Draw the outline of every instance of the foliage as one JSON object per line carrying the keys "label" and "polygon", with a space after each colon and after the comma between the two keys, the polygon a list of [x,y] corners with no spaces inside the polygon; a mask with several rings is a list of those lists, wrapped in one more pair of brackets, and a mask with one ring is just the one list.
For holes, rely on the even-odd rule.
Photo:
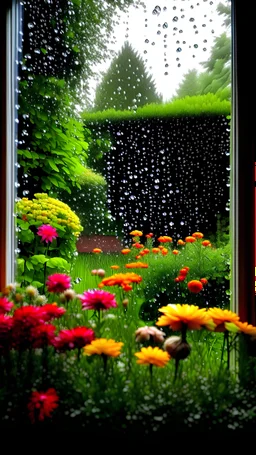
{"label": "foliage", "polygon": [[[16,203],[16,221],[18,233],[17,235],[19,248],[18,269],[18,273],[17,280],[23,284],[31,284],[40,288],[44,285],[46,275],[51,271],[59,269],[65,272],[70,272],[75,259],[77,238],[81,232],[82,228],[78,216],[72,211],[68,205],[43,193],[37,193],[33,199],[23,198]],[[41,241],[36,231],[41,225],[50,225],[57,230],[57,238],[47,244]]]}
{"label": "foliage", "polygon": [[217,115],[224,115],[229,116],[231,111],[230,108],[230,101],[226,100],[221,100],[219,96],[209,93],[205,95],[193,96],[187,96],[182,99],[176,99],[171,102],[162,104],[151,104],[138,108],[136,112],[127,111],[117,111],[113,109],[110,109],[106,111],[93,113],[89,112],[83,112],[82,117],[85,125],[90,128],[92,126],[97,122],[99,123],[119,122],[123,120],[137,120],[145,118],[177,117],[190,116]]}
{"label": "foliage", "polygon": [[97,86],[96,91],[93,110],[98,111],[107,110],[111,108],[118,110],[135,110],[140,106],[153,103],[160,103],[162,100],[160,95],[156,91],[155,83],[151,75],[148,74],[143,60],[138,53],[132,47],[127,40],[118,54],[113,60],[109,68],[104,75],[101,83]]}

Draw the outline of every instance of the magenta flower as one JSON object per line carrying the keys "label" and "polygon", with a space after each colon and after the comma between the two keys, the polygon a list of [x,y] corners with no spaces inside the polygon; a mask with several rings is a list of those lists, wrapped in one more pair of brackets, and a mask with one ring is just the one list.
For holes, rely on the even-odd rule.
{"label": "magenta flower", "polygon": [[48,224],[43,224],[38,228],[37,233],[40,237],[42,237],[41,241],[45,241],[46,243],[51,242],[58,237],[57,229]]}
{"label": "magenta flower", "polygon": [[82,295],[78,295],[78,298],[81,300],[83,309],[94,310],[106,310],[112,307],[117,307],[117,303],[115,299],[115,295],[103,290],[87,290],[89,291],[85,291]]}
{"label": "magenta flower", "polygon": [[61,330],[57,336],[54,341],[54,345],[56,349],[61,351],[74,349],[78,348],[79,349],[83,348],[86,345],[91,343],[95,338],[94,332],[91,328],[83,327],[76,327],[72,329],[65,329]]}
{"label": "magenta flower", "polygon": [[13,303],[9,301],[6,297],[0,297],[0,314],[3,314],[10,311],[14,305],[13,304]]}
{"label": "magenta flower", "polygon": [[71,286],[71,277],[65,274],[56,273],[56,274],[49,275],[46,284],[49,293],[50,292],[57,293],[61,293],[70,288]]}
{"label": "magenta flower", "polygon": [[56,319],[61,317],[66,311],[66,309],[62,307],[58,307],[55,303],[48,303],[40,307],[41,313],[43,320],[47,322],[53,319]]}

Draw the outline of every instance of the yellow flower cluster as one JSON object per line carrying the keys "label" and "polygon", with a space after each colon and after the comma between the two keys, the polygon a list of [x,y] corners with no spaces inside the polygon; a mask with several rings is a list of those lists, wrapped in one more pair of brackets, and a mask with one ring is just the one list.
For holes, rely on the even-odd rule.
{"label": "yellow flower cluster", "polygon": [[17,203],[16,207],[18,216],[23,217],[21,218],[28,222],[35,221],[40,221],[44,224],[50,224],[53,222],[70,228],[75,236],[79,236],[79,235],[83,229],[80,223],[79,217],[72,211],[68,205],[60,201],[60,200],[49,197],[46,193],[38,193],[34,195],[34,199],[30,200],[27,198],[23,198],[19,201]]}

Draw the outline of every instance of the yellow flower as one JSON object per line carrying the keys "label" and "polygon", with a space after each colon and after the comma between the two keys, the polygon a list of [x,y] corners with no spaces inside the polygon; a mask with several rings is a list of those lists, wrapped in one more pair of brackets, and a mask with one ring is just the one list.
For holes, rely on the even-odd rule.
{"label": "yellow flower", "polygon": [[142,231],[136,230],[134,230],[130,232],[130,235],[135,236],[142,236],[143,235]]}
{"label": "yellow flower", "polygon": [[117,342],[112,339],[100,338],[94,340],[89,344],[84,347],[84,355],[93,355],[95,354],[100,355],[104,355],[112,357],[116,357],[120,355],[121,351],[121,349],[124,343],[120,342]]}
{"label": "yellow flower", "polygon": [[156,325],[161,326],[169,326],[172,330],[177,331],[181,330],[185,326],[191,330],[199,330],[205,327],[212,329],[212,319],[208,311],[204,308],[199,309],[199,307],[197,306],[186,304],[170,304],[166,306],[159,309],[160,312],[164,313],[164,315],[159,317],[158,322],[157,320]]}
{"label": "yellow flower", "polygon": [[167,352],[157,347],[152,348],[151,346],[147,347],[143,347],[140,352],[133,354],[138,357],[137,364],[154,365],[159,367],[163,367],[167,364],[171,357],[170,356]]}
{"label": "yellow flower", "polygon": [[237,327],[239,330],[237,331],[239,331],[252,336],[255,337],[256,337],[256,327],[246,322],[235,321],[234,323]]}
{"label": "yellow flower", "polygon": [[227,330],[225,326],[226,321],[227,323],[231,322],[235,324],[240,320],[239,316],[235,313],[231,311],[226,309],[224,310],[220,308],[217,308],[213,307],[215,308],[210,308],[208,309],[208,313],[211,318],[216,326],[214,330],[216,332],[223,332]]}

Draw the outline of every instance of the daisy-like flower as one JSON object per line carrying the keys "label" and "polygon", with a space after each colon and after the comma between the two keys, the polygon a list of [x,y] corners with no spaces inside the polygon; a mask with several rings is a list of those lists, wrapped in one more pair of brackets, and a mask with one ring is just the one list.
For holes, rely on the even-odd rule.
{"label": "daisy-like flower", "polygon": [[162,255],[164,255],[164,256],[168,254],[168,249],[166,248],[162,248],[161,251]]}
{"label": "daisy-like flower", "polygon": [[232,323],[237,324],[240,318],[237,314],[229,310],[213,307],[215,308],[209,308],[207,312],[210,317],[213,321],[216,327],[215,327],[214,331],[217,332],[225,332],[227,329],[225,325],[225,323]]}
{"label": "daisy-like flower", "polygon": [[13,307],[14,306],[12,302],[11,302],[5,297],[0,297],[0,314],[5,314],[5,313],[10,311]]}
{"label": "daisy-like flower", "polygon": [[137,242],[132,245],[132,246],[138,249],[140,249],[144,248],[144,245],[139,243],[140,242]]}
{"label": "daisy-like flower", "polygon": [[82,295],[77,295],[80,300],[82,304],[82,308],[88,310],[98,310],[96,311],[104,310],[108,310],[108,309],[117,307],[117,303],[115,298],[115,294],[111,294],[110,292],[102,290],[96,290],[89,290],[85,291]]}
{"label": "daisy-like flower", "polygon": [[121,250],[121,253],[124,255],[128,254],[132,251],[128,248],[125,248]]}
{"label": "daisy-like flower", "polygon": [[131,284],[134,283],[139,283],[142,281],[142,277],[140,275],[136,274],[133,272],[127,272],[129,273],[125,273],[113,274],[112,276],[104,278],[97,286],[101,288],[105,286],[120,286],[126,291],[131,290],[132,288]]}
{"label": "daisy-like flower", "polygon": [[30,285],[26,287],[25,292],[26,290],[26,295],[31,298],[37,298],[39,294],[39,292],[37,288],[31,285]]}
{"label": "daisy-like flower", "polygon": [[57,306],[57,304],[55,303],[48,303],[40,307],[41,314],[44,321],[47,322],[53,319],[56,319],[61,317],[66,311],[66,309],[62,307]]}
{"label": "daisy-like flower", "polygon": [[44,224],[40,226],[37,231],[38,236],[42,237],[41,238],[41,241],[45,241],[47,243],[52,243],[52,241],[58,237],[58,234],[56,228],[53,227],[49,224]]}
{"label": "daisy-like flower", "polygon": [[194,232],[192,235],[194,238],[199,239],[203,238],[204,236],[204,234],[200,232]]}
{"label": "daisy-like flower", "polygon": [[71,286],[71,277],[65,274],[59,273],[54,273],[56,274],[49,275],[46,284],[48,292],[57,293],[61,293],[70,288]]}
{"label": "daisy-like flower", "polygon": [[179,251],[175,249],[171,252],[175,255],[178,255],[179,253]]}
{"label": "daisy-like flower", "polygon": [[188,282],[187,286],[190,292],[194,293],[198,293],[203,289],[203,285],[201,281],[197,280],[192,280]]}
{"label": "daisy-like flower", "polygon": [[158,254],[160,252],[160,248],[156,247],[157,248],[152,248],[152,252],[155,254]]}
{"label": "daisy-like flower", "polygon": [[72,329],[64,329],[59,332],[54,341],[54,345],[57,350],[62,351],[76,349],[76,348],[80,349],[89,344],[94,340],[95,336],[94,332],[91,328],[83,327],[76,327]]}
{"label": "daisy-like flower", "polygon": [[12,342],[14,348],[26,349],[31,347],[32,334],[32,330],[37,326],[45,322],[45,314],[41,312],[41,307],[31,306],[33,305],[29,305],[18,308],[14,311],[13,319]]}
{"label": "daisy-like flower", "polygon": [[[237,327],[238,331],[251,336],[255,338],[256,336],[256,327],[252,325],[247,323],[248,322],[234,321],[235,326]],[[225,323],[225,324],[228,328],[229,323]]]}
{"label": "daisy-like flower", "polygon": [[153,233],[149,233],[144,236],[147,238],[151,238],[155,235]]}
{"label": "daisy-like flower", "polygon": [[185,243],[182,239],[179,239],[177,242],[178,245],[185,245],[186,241]]}
{"label": "daisy-like flower", "polygon": [[146,254],[149,254],[150,252],[151,251],[147,248],[145,248],[139,253],[144,255]]}
{"label": "daisy-like flower", "polygon": [[211,246],[211,242],[208,240],[204,240],[203,242],[202,240],[202,245],[206,247],[209,246],[210,247]]}
{"label": "daisy-like flower", "polygon": [[157,240],[161,243],[167,243],[172,242],[172,237],[168,236],[159,236]]}
{"label": "daisy-like flower", "polygon": [[58,407],[59,397],[56,392],[55,388],[50,388],[44,392],[33,391],[30,397],[29,402],[27,406],[28,408],[30,421],[34,424],[37,421],[43,421],[46,417],[50,418],[54,410]]}
{"label": "daisy-like flower", "polygon": [[169,353],[157,347],[152,348],[151,346],[147,347],[143,347],[140,352],[136,352],[134,355],[138,358],[137,363],[139,364],[150,365],[154,365],[160,367],[164,367],[169,361],[171,357],[170,357]]}
{"label": "daisy-like flower", "polygon": [[196,241],[196,238],[192,236],[188,236],[185,238],[185,242],[188,243],[192,243]]}
{"label": "daisy-like flower", "polygon": [[128,263],[124,266],[129,269],[134,268],[148,268],[148,264],[147,263],[139,262],[130,262],[132,263]]}
{"label": "daisy-like flower", "polygon": [[31,329],[31,336],[32,340],[31,341],[33,348],[42,348],[46,346],[52,345],[54,340],[55,336],[56,327],[54,325],[50,324],[41,324]]}
{"label": "daisy-like flower", "polygon": [[99,248],[94,248],[92,251],[92,252],[97,254],[98,253],[102,253],[102,250]]}
{"label": "daisy-like flower", "polygon": [[139,236],[139,237],[143,235],[143,232],[138,230],[134,230],[130,232],[130,235],[135,236]]}
{"label": "daisy-like flower", "polygon": [[164,314],[160,316],[156,324],[158,326],[168,326],[175,331],[181,331],[184,327],[191,330],[199,330],[204,327],[212,329],[214,326],[212,322],[212,318],[208,311],[204,308],[199,309],[199,307],[194,305],[184,304],[170,304],[160,308],[159,311]]}
{"label": "daisy-like flower", "polygon": [[135,337],[136,342],[140,342],[147,341],[151,340],[157,343],[163,343],[164,341],[165,333],[162,331],[153,326],[145,326],[138,328],[135,332]]}
{"label": "daisy-like flower", "polygon": [[103,355],[112,357],[116,357],[120,355],[122,347],[124,343],[120,342],[116,342],[115,340],[111,339],[102,338],[98,338],[98,339],[93,340],[90,344],[84,347],[84,355]]}

